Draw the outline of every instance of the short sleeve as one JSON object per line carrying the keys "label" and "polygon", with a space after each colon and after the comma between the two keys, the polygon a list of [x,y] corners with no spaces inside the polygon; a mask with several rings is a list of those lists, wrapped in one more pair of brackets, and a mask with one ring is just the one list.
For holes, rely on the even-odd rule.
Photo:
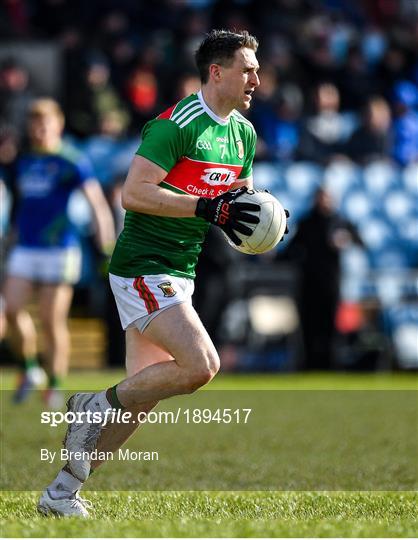
{"label": "short sleeve", "polygon": [[239,176],[240,179],[244,179],[252,176],[252,170],[253,162],[255,154],[256,146],[256,134],[253,128],[247,130],[246,136],[244,140],[244,145],[245,159],[243,167]]}
{"label": "short sleeve", "polygon": [[168,172],[172,169],[184,153],[182,141],[182,134],[177,124],[167,119],[156,119],[147,123],[144,128],[142,134],[142,141],[138,149],[137,154],[155,163]]}

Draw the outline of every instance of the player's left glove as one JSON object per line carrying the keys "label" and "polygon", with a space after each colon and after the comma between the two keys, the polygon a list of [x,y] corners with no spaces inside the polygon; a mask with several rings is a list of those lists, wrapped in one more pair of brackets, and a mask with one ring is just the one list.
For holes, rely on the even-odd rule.
{"label": "player's left glove", "polygon": [[[289,233],[289,229],[287,224],[286,222],[286,226],[284,234],[280,241],[283,241],[286,234],[287,235]],[[286,219],[289,218],[290,214],[288,210],[286,209],[284,209],[286,217]]]}
{"label": "player's left glove", "polygon": [[255,224],[259,223],[259,217],[247,212],[250,211],[260,211],[260,205],[252,203],[240,202],[236,199],[248,190],[245,186],[222,194],[213,199],[199,198],[196,208],[195,215],[221,228],[225,233],[236,245],[240,245],[242,242],[237,235],[236,232],[249,236],[254,232],[244,223],[251,224]]}

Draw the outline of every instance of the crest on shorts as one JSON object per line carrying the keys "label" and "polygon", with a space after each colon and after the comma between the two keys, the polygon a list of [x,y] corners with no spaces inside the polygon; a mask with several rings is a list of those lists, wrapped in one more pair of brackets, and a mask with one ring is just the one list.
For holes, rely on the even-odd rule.
{"label": "crest on shorts", "polygon": [[167,281],[160,284],[158,284],[158,286],[162,291],[164,295],[164,297],[172,297],[176,295],[177,293],[170,282]]}
{"label": "crest on shorts", "polygon": [[241,159],[243,159],[244,155],[244,146],[242,141],[240,140],[236,140],[238,158]]}

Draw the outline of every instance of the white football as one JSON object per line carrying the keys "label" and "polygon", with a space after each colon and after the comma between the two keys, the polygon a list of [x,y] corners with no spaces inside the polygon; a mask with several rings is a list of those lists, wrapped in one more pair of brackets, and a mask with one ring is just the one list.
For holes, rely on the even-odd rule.
{"label": "white football", "polygon": [[282,238],[285,232],[287,222],[285,211],[282,205],[274,196],[267,192],[263,191],[248,190],[241,195],[236,199],[239,202],[255,203],[261,206],[260,211],[252,212],[244,211],[259,216],[260,220],[258,224],[244,224],[253,230],[252,235],[248,237],[241,233],[235,231],[238,237],[242,240],[242,244],[238,246],[232,242],[224,232],[224,234],[229,244],[235,249],[246,254],[259,254],[264,253],[274,248]]}

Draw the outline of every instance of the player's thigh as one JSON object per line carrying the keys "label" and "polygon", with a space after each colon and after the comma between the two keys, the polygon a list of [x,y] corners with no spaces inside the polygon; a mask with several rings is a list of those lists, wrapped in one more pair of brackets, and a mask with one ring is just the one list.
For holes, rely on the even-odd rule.
{"label": "player's thigh", "polygon": [[5,304],[5,310],[7,315],[17,314],[21,310],[22,310],[29,301],[33,293],[34,287],[33,282],[23,277],[10,275],[6,279],[3,288],[3,296]]}
{"label": "player's thigh", "polygon": [[126,366],[127,376],[129,377],[141,371],[147,367],[157,363],[168,361],[173,361],[173,356],[165,350],[153,343],[135,327],[131,327],[126,330]]}
{"label": "player's thigh", "polygon": [[162,349],[168,351],[173,357],[180,367],[201,367],[206,368],[215,373],[219,368],[219,358],[213,343],[202,323],[196,311],[190,303],[180,303],[169,308],[161,312],[158,316],[153,319],[144,331],[144,335],[153,343]]}
{"label": "player's thigh", "polygon": [[48,324],[61,323],[67,319],[73,295],[73,288],[70,284],[62,283],[60,284],[44,284],[39,287],[39,312],[42,322]]}

